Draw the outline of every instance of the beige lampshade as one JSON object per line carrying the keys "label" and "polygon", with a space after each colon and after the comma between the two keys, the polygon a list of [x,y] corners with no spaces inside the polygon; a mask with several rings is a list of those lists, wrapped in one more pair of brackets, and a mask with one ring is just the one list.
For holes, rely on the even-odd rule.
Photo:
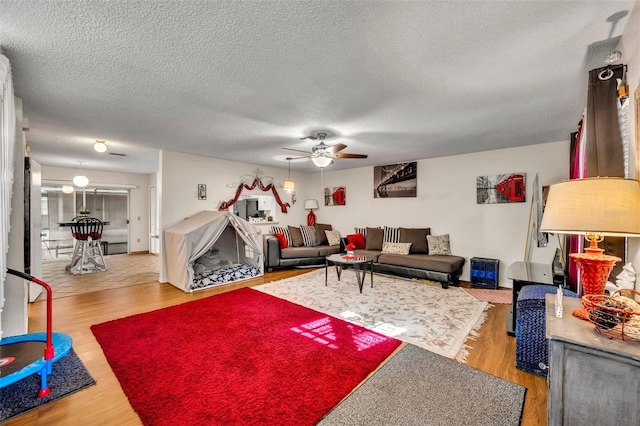
{"label": "beige lampshade", "polygon": [[307,210],[312,210],[317,209],[319,208],[318,201],[315,199],[306,199],[304,203],[304,209]]}
{"label": "beige lampshade", "polygon": [[295,183],[292,181],[285,181],[283,185],[283,189],[286,191],[291,192],[295,190]]}
{"label": "beige lampshade", "polygon": [[599,234],[603,236],[640,236],[640,181],[636,180],[620,178],[596,177],[598,178],[575,179],[551,185],[545,207],[541,227],[542,232],[585,235],[590,234]]}

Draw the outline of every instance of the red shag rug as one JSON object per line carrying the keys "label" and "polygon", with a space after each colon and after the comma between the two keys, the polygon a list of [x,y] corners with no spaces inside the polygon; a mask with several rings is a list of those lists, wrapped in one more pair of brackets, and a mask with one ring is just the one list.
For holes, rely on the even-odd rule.
{"label": "red shag rug", "polygon": [[91,328],[131,404],[145,425],[226,424],[314,425],[389,356],[401,342],[355,325],[249,288],[238,290],[167,308],[95,325]]}

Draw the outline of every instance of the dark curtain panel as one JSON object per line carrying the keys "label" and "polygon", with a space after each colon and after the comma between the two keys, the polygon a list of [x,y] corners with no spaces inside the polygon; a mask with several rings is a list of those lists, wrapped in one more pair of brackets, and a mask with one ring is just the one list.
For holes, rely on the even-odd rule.
{"label": "dark curtain panel", "polygon": [[622,78],[622,65],[610,68],[614,75],[606,80],[601,80],[599,74],[607,72],[607,67],[595,69],[589,72],[589,82],[587,106],[587,138],[586,155],[587,177],[624,177],[624,163],[622,139],[620,132],[620,124],[618,118],[617,78]]}
{"label": "dark curtain panel", "polygon": [[[614,75],[604,81],[600,76],[607,73],[608,66],[589,71],[589,81],[587,107],[586,134],[587,138],[586,149],[586,177],[624,177],[624,160],[623,147],[618,116],[617,78],[622,78],[623,70],[623,65],[617,65],[609,68]],[[599,246],[605,249],[605,253],[620,257],[623,261],[617,263],[610,276],[610,280],[615,281],[615,277],[620,273],[625,262],[625,239],[620,237],[607,237]]]}

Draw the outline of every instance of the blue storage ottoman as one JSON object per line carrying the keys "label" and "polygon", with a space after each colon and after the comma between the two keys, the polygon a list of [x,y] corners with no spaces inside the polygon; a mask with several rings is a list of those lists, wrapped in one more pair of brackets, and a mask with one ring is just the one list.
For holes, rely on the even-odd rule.
{"label": "blue storage ottoman", "polygon": [[[516,332],[516,369],[547,378],[548,366],[548,342],[546,338],[545,301],[546,294],[553,294],[557,293],[557,287],[546,285],[527,285],[520,290],[517,301]],[[577,297],[577,294],[569,290],[563,289],[563,297]]]}

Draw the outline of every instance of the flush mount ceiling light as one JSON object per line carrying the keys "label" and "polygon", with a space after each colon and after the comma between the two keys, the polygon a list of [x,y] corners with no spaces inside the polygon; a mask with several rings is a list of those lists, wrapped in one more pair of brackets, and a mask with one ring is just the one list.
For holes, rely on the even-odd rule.
{"label": "flush mount ceiling light", "polygon": [[107,147],[104,140],[96,140],[95,144],[94,145],[94,150],[100,153],[103,153],[107,151]]}

